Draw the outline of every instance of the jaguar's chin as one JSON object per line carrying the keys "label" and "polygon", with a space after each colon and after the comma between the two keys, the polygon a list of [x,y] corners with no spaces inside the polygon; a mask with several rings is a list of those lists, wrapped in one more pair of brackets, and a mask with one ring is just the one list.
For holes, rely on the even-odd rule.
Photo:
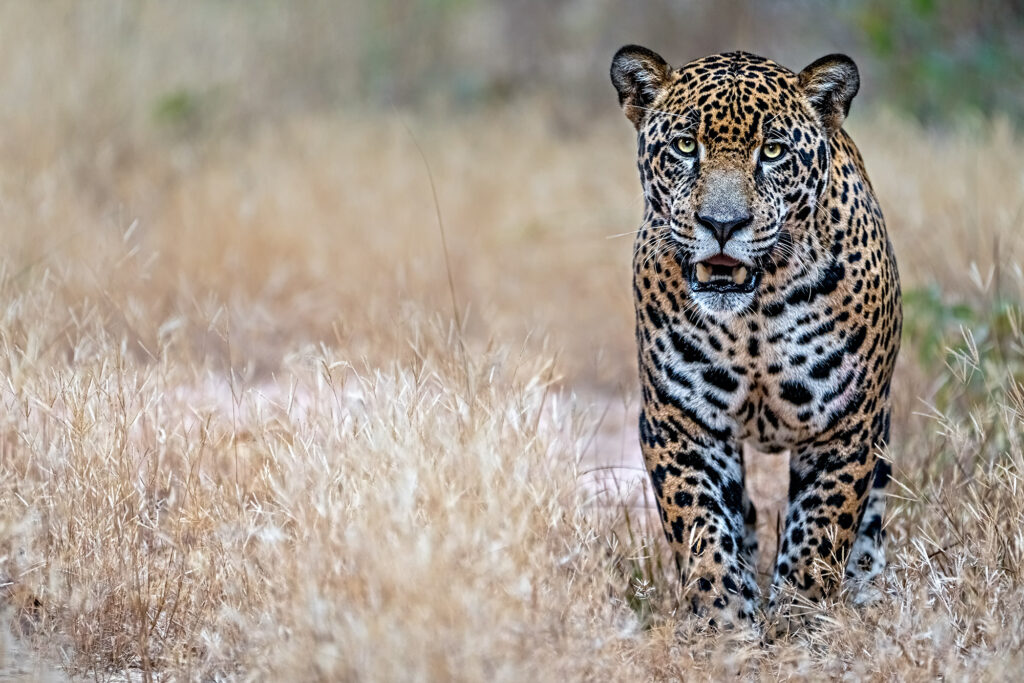
{"label": "jaguar's chin", "polygon": [[702,311],[708,314],[738,314],[749,308],[753,302],[754,292],[745,293],[735,292],[725,292],[721,293],[709,291],[698,292],[694,291],[692,295],[692,299]]}

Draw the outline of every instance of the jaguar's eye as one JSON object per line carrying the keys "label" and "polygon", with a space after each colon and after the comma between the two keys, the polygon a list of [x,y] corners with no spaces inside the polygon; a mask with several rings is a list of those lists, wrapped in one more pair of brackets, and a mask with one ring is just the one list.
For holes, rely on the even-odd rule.
{"label": "jaguar's eye", "polygon": [[677,139],[674,143],[675,149],[681,154],[685,156],[692,156],[696,153],[697,147],[697,141],[692,137],[688,136],[684,136]]}
{"label": "jaguar's eye", "polygon": [[762,147],[761,154],[762,158],[769,160],[776,160],[783,156],[786,150],[785,146],[779,143],[771,142],[766,144]]}

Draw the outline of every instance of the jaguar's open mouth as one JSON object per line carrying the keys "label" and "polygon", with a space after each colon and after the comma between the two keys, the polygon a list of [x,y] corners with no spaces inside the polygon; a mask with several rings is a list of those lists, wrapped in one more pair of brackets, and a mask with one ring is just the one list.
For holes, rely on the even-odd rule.
{"label": "jaguar's open mouth", "polygon": [[691,290],[695,292],[728,293],[752,293],[757,286],[760,276],[760,269],[746,265],[735,259],[724,254],[719,254],[711,258],[691,265],[688,277]]}

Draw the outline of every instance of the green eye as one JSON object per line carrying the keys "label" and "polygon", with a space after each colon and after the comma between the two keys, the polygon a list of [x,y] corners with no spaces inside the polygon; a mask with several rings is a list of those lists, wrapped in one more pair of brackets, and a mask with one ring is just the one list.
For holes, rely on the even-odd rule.
{"label": "green eye", "polygon": [[772,142],[764,145],[762,148],[761,154],[764,159],[773,160],[780,158],[785,153],[785,147],[779,143]]}
{"label": "green eye", "polygon": [[677,151],[682,154],[687,156],[691,156],[695,154],[697,147],[697,143],[695,139],[689,136],[684,136],[677,139],[674,144]]}

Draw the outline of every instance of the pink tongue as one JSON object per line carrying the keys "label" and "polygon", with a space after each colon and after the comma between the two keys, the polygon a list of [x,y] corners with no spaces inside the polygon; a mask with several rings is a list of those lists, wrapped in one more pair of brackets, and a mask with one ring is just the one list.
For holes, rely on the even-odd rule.
{"label": "pink tongue", "polygon": [[723,266],[734,267],[741,263],[737,260],[724,254],[719,254],[706,260],[705,263],[713,265],[719,265]]}

